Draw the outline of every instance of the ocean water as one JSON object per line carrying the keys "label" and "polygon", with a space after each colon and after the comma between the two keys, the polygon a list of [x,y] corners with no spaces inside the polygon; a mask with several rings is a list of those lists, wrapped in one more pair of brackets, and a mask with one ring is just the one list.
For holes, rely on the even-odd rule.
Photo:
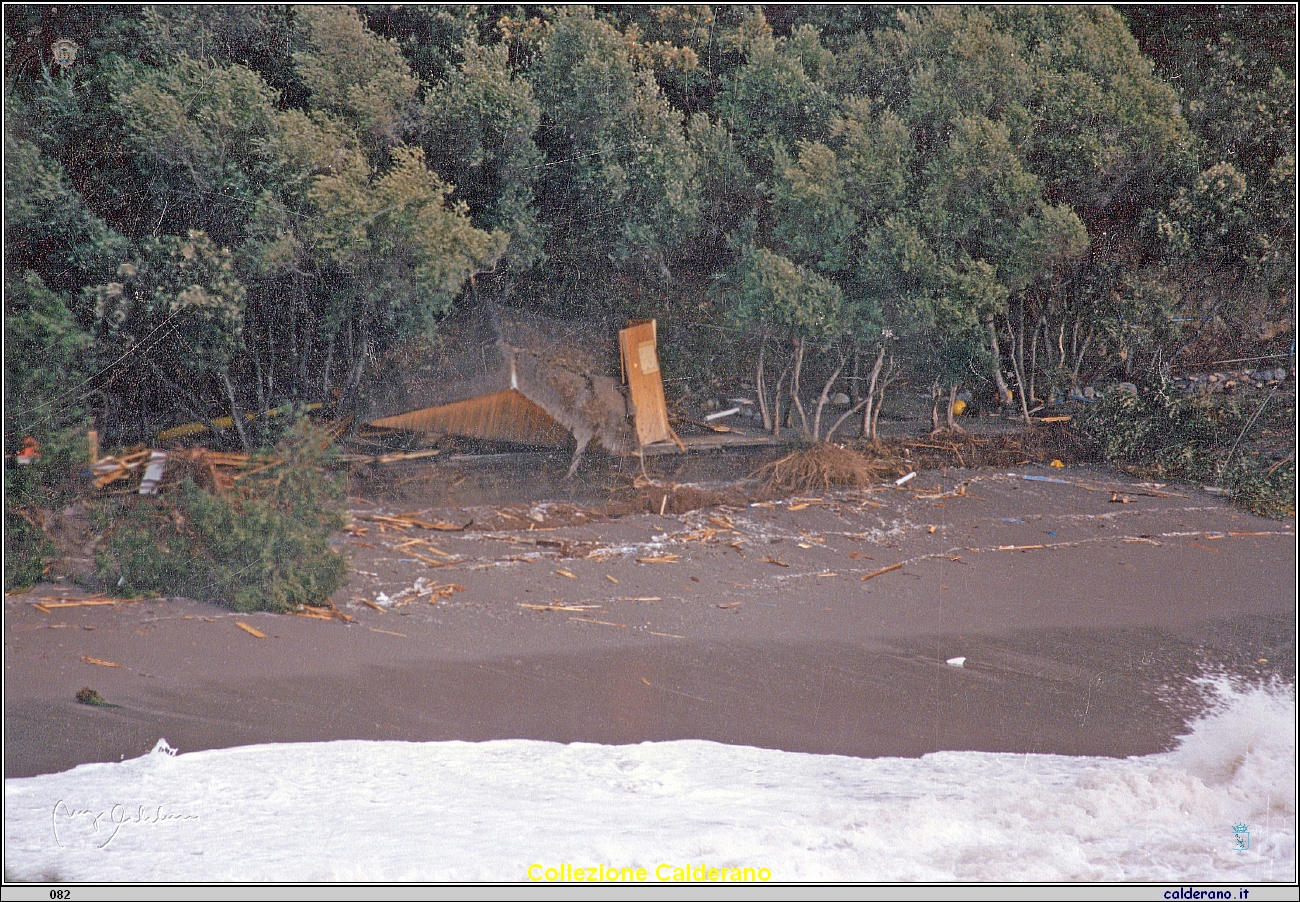
{"label": "ocean water", "polygon": [[[542,881],[565,878],[638,880],[1037,881],[1277,882],[1295,880],[1296,710],[1294,686],[1238,687],[1218,682],[1218,701],[1170,753],[1124,759],[948,752],[911,759],[860,759],[684,741],[608,746],[519,740],[417,743],[360,741],[249,746],[172,755],[163,750],[121,763],[86,764],[64,773],[5,781],[5,869],[9,880],[132,881]],[[1241,852],[1234,824],[1248,832],[1248,848]]]}

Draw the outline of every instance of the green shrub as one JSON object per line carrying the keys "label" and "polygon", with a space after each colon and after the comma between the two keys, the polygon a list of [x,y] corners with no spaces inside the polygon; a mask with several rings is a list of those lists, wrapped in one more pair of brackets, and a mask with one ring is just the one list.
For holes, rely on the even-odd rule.
{"label": "green shrub", "polygon": [[1206,397],[1178,398],[1170,394],[1163,382],[1144,386],[1136,395],[1114,390],[1084,411],[1074,422],[1081,439],[1102,459],[1141,474],[1169,480],[1216,485],[1229,489],[1234,502],[1257,514],[1273,517],[1293,516],[1295,509],[1295,459],[1274,465],[1247,449],[1264,435],[1295,449],[1294,401],[1287,398],[1252,399],[1248,404],[1235,399]]}
{"label": "green shrub", "polygon": [[[5,466],[4,569],[6,590],[29,587],[40,579],[58,553],[56,546],[46,535],[42,526],[47,511],[65,506],[81,486],[76,477],[86,469],[86,436],[77,429],[65,429],[50,433],[33,430],[41,440],[39,457],[29,466]],[[18,448],[19,435],[13,443],[13,454]]]}
{"label": "green shrub", "polygon": [[321,604],[346,580],[346,562],[329,545],[329,535],[344,524],[338,503],[343,494],[339,478],[325,468],[324,435],[303,422],[293,428],[274,453],[282,462],[238,483],[238,488],[227,493],[206,491],[188,478],[173,491],[155,498],[141,497],[119,512],[106,549],[97,557],[100,575],[115,591],[126,594],[168,593],[227,604],[239,611],[265,610],[282,612],[300,604]]}

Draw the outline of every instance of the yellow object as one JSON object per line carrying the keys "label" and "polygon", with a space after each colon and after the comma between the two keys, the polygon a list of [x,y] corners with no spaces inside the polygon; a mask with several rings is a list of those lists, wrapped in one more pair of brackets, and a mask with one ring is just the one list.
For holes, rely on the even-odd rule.
{"label": "yellow object", "polygon": [[1053,459],[1050,464],[1051,467],[1058,468],[1064,468],[1065,466],[1063,462],[1058,459]]}
{"label": "yellow object", "polygon": [[962,415],[967,406],[966,402],[963,400],[956,400],[953,405],[953,415]]}

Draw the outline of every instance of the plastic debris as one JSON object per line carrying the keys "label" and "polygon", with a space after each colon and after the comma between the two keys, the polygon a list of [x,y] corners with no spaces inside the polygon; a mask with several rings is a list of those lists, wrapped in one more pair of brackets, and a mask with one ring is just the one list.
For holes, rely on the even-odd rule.
{"label": "plastic debris", "polygon": [[950,666],[960,668],[964,667],[966,657],[962,656],[947,659],[946,663]]}
{"label": "plastic debris", "polygon": [[897,486],[901,486],[905,485],[913,479],[917,475],[916,471],[912,471],[896,480],[894,484]]}

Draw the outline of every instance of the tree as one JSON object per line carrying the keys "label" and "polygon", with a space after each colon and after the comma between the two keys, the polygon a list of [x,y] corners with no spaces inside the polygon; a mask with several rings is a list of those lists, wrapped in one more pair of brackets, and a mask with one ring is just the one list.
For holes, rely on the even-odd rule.
{"label": "tree", "polygon": [[672,278],[666,260],[696,232],[698,220],[697,159],[687,141],[682,115],[666,101],[651,72],[635,65],[627,37],[583,7],[561,7],[550,32],[543,41],[530,75],[543,111],[538,140],[548,160],[540,186],[542,205],[548,212],[548,256],[555,264],[575,274],[588,271],[591,265],[636,263],[660,281]]}
{"label": "tree", "polygon": [[545,232],[534,203],[535,185],[544,159],[533,139],[541,112],[530,83],[511,72],[506,44],[484,47],[471,38],[457,48],[464,59],[428,96],[420,112],[417,129],[432,168],[456,187],[455,198],[466,203],[472,220],[490,229],[509,233],[511,242],[504,258],[509,272],[519,275],[543,261]]}

